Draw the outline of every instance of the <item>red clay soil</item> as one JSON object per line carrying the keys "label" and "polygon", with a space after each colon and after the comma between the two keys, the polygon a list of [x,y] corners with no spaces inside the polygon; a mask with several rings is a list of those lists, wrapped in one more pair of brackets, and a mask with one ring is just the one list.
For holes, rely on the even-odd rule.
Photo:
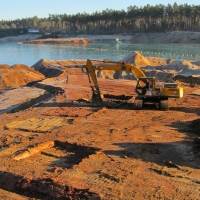
{"label": "red clay soil", "polygon": [[17,64],[11,67],[8,65],[0,65],[0,92],[10,89],[17,88],[21,86],[27,85],[29,83],[42,80],[46,77],[44,75],[25,65],[21,65]]}
{"label": "red clay soil", "polygon": [[[103,107],[96,106],[85,99],[91,99],[91,90],[88,83],[87,75],[84,70],[77,68],[64,69],[64,63],[61,67],[63,71],[59,76],[47,78],[39,84],[46,88],[50,86],[59,87],[63,89],[62,93],[52,93],[52,96],[36,106],[13,113],[5,113],[0,115],[0,158],[1,162],[0,171],[0,199],[88,199],[92,200],[103,199],[115,200],[146,199],[200,199],[200,143],[199,138],[200,100],[200,86],[196,85],[192,88],[188,83],[178,82],[184,89],[184,97],[180,99],[170,99],[170,110],[161,112],[155,105],[145,105],[143,110],[133,110],[132,101],[136,95],[134,91],[136,80],[114,80],[99,78],[99,84],[102,92],[105,96]],[[49,131],[45,132],[47,127]],[[77,66],[81,65],[80,61]],[[109,98],[116,97],[116,99]]]}
{"label": "red clay soil", "polygon": [[68,38],[70,39],[66,38],[62,38],[56,39],[51,38],[49,39],[41,39],[31,40],[23,42],[23,43],[28,44],[87,44],[92,42],[91,40],[82,38]]}

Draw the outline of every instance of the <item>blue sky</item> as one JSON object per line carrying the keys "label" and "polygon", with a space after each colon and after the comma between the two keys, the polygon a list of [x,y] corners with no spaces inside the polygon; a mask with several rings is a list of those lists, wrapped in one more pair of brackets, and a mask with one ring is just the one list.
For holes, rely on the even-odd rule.
{"label": "blue sky", "polygon": [[137,7],[143,6],[148,4],[153,5],[160,4],[167,5],[168,3],[173,5],[175,1],[178,5],[187,3],[191,5],[200,5],[199,0],[175,0],[177,1],[171,0],[150,0],[152,1],[146,0],[118,0],[0,0],[0,20],[12,20],[19,19],[36,16],[39,18],[47,18],[51,14],[75,14],[79,12],[81,13],[85,12],[90,14],[96,11],[102,11],[106,9],[123,10],[127,11],[127,7],[136,5]]}

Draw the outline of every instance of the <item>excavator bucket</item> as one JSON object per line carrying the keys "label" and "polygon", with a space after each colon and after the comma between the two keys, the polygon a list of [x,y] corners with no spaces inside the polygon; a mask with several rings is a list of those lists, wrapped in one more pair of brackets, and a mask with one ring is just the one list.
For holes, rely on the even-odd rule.
{"label": "excavator bucket", "polygon": [[103,101],[99,93],[96,92],[94,91],[93,90],[92,97],[91,101],[96,104],[100,106],[102,106],[102,103]]}

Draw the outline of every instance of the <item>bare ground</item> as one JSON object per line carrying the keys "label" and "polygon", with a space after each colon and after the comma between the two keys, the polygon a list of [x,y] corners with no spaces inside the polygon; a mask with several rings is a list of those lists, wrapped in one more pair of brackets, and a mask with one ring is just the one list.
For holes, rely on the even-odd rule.
{"label": "bare ground", "polygon": [[[198,84],[192,85],[186,82],[178,82],[180,86],[184,87],[184,97],[180,99],[171,99],[169,111],[161,111],[153,105],[146,105],[143,110],[133,110],[132,101],[135,96],[134,88],[136,84],[135,80],[112,79],[99,78],[99,83],[103,94],[109,94],[115,97],[124,97],[113,101],[109,98],[104,98],[104,107],[98,107],[83,100],[92,98],[86,73],[80,68],[86,61],[47,61],[43,60],[33,67],[38,70],[37,66],[40,66],[41,72],[45,72],[44,67],[55,69],[48,78],[28,87],[37,90],[44,90],[52,95],[35,105],[36,101],[23,109],[23,103],[20,110],[5,111],[0,116],[0,158],[1,162],[0,171],[0,199],[118,199],[200,199],[200,193],[200,114],[200,88]],[[10,109],[8,99],[14,99],[16,93],[12,97],[4,98],[4,102]],[[27,99],[21,95],[21,104]],[[65,66],[76,66],[76,68],[69,68]],[[133,99],[125,98],[132,95]],[[27,91],[27,95],[32,93]]]}

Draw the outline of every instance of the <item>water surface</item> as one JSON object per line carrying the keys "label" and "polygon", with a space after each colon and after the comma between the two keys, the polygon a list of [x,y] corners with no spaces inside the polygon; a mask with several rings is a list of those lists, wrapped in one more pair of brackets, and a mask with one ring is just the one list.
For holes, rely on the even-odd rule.
{"label": "water surface", "polygon": [[114,42],[96,42],[85,45],[62,45],[64,44],[50,45],[52,44],[47,45],[19,44],[15,42],[0,42],[0,64],[7,64],[12,65],[17,63],[20,64],[25,64],[31,66],[41,59],[41,58],[49,60],[62,60],[85,59],[101,59],[99,60],[108,59],[118,61],[129,55],[132,52],[137,51],[141,53],[145,56],[158,57],[180,59],[192,60],[196,61],[200,60],[200,48],[198,44],[136,44],[129,42],[124,42],[117,44]]}

